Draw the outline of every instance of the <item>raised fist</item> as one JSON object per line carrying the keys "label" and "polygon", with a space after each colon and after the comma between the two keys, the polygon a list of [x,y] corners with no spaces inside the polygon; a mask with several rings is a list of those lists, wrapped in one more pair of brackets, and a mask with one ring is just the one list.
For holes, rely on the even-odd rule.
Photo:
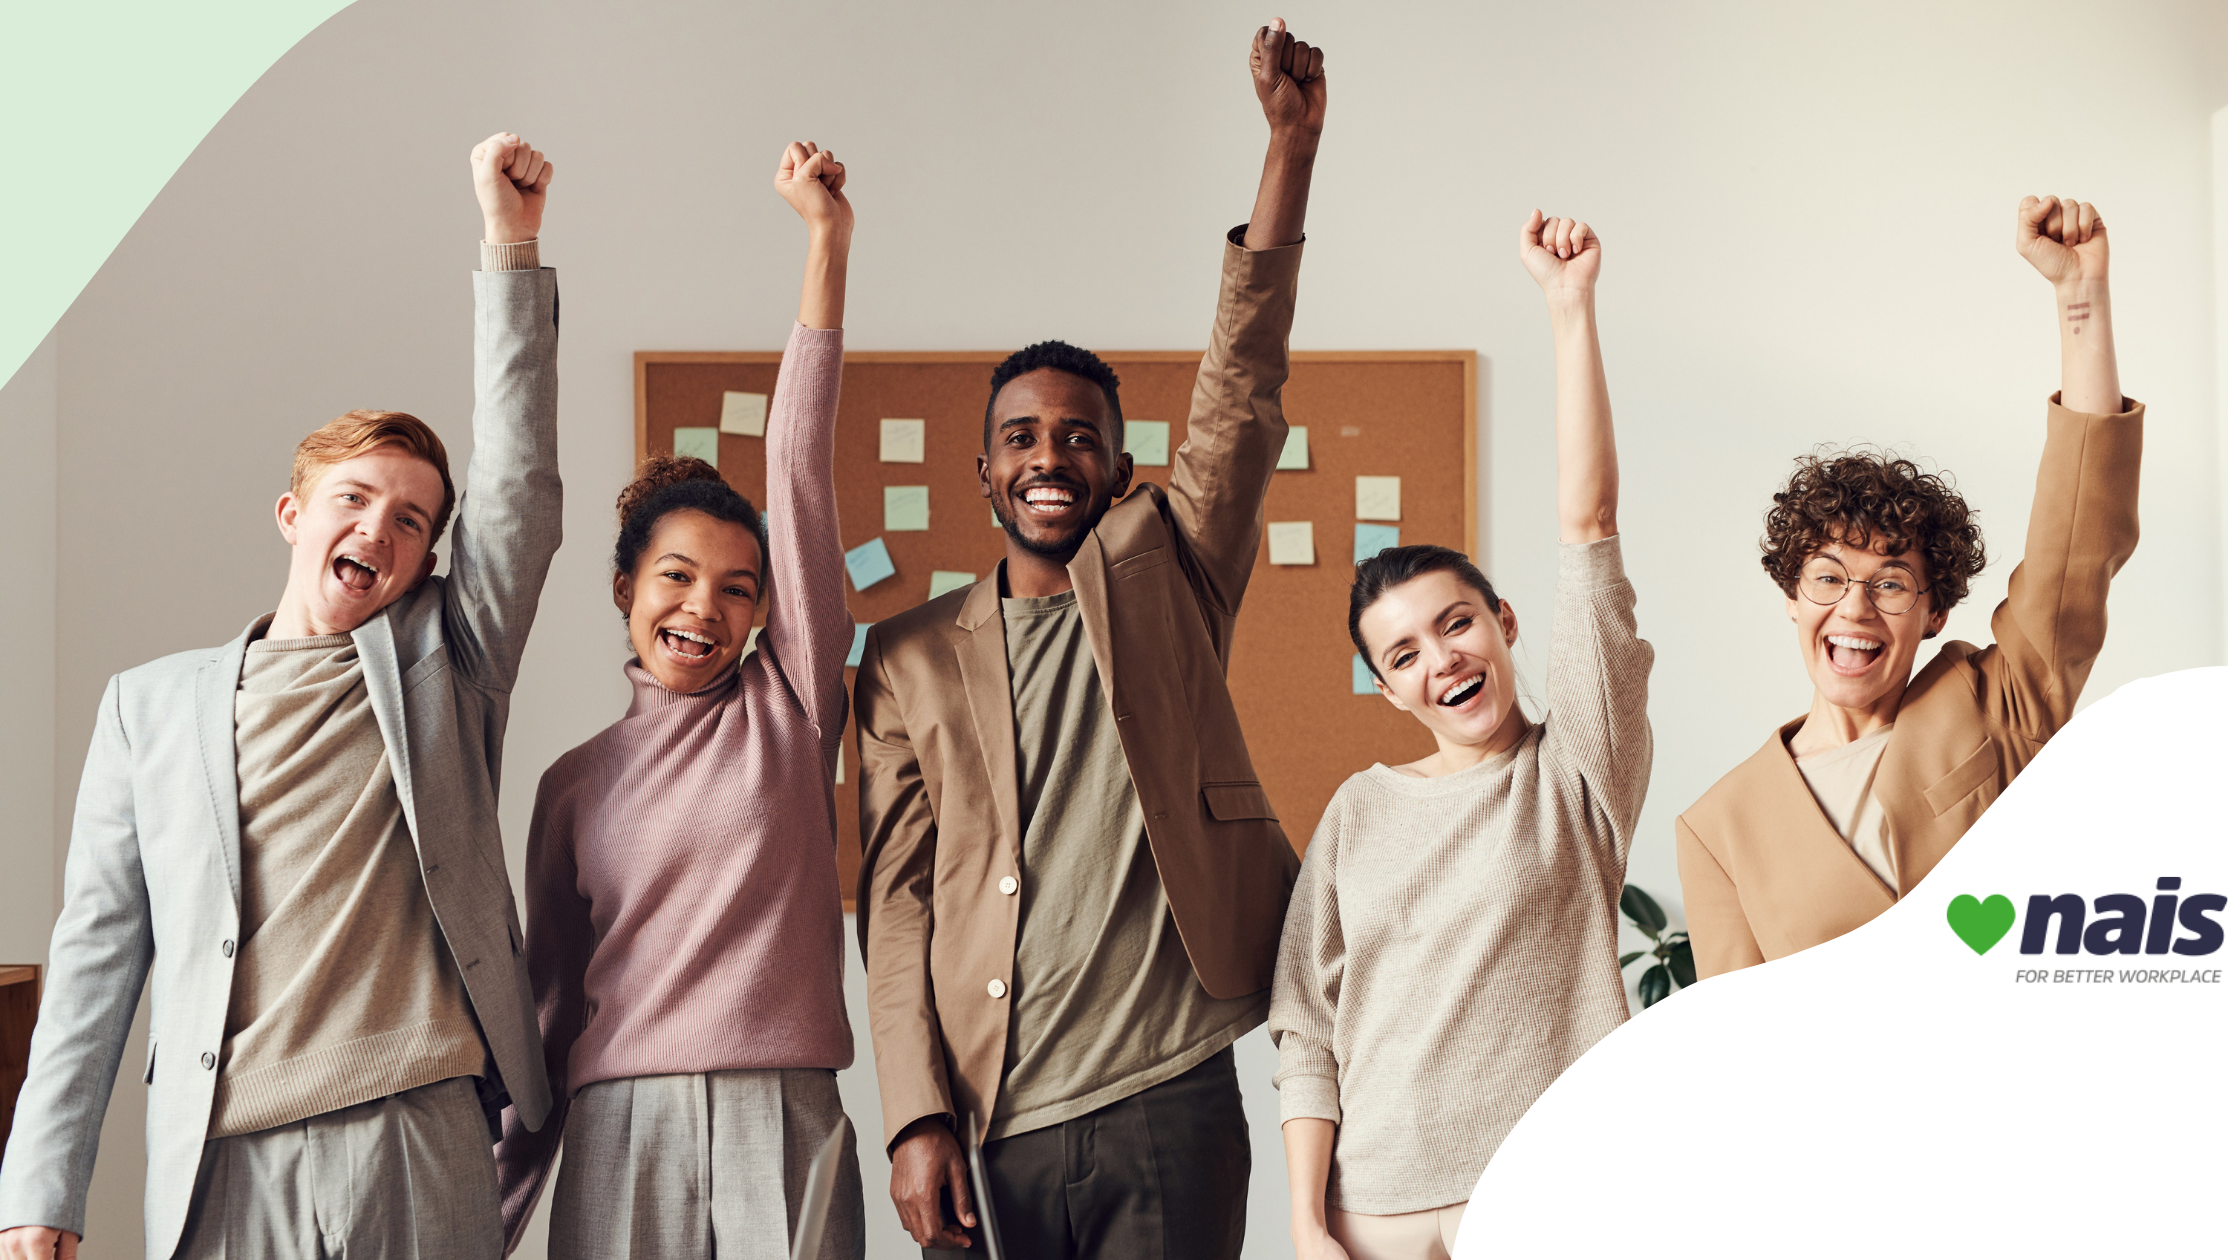
{"label": "raised fist", "polygon": [[2077,281],[2104,281],[2108,273],[2108,233],[2104,222],[2091,204],[2049,196],[2042,198],[2025,196],[2018,209],[2017,249],[2042,275],[2057,285]]}
{"label": "raised fist", "polygon": [[1280,16],[1269,26],[1258,29],[1253,38],[1248,62],[1257,96],[1272,130],[1295,129],[1317,137],[1322,129],[1326,103],[1326,80],[1323,74],[1323,51],[1296,39],[1288,33]]}
{"label": "raised fist", "polygon": [[1591,228],[1582,221],[1547,218],[1536,208],[1520,232],[1520,256],[1525,267],[1551,300],[1560,297],[1583,297],[1591,294],[1599,273],[1600,241]]}
{"label": "raised fist", "polygon": [[782,154],[774,182],[777,191],[811,228],[847,235],[852,233],[854,211],[842,191],[846,178],[846,168],[830,151],[821,149],[813,142],[793,142]]}
{"label": "raised fist", "polygon": [[538,237],[548,187],[555,171],[552,164],[514,133],[497,133],[479,144],[469,154],[475,187],[485,224],[484,241],[493,244],[518,243]]}

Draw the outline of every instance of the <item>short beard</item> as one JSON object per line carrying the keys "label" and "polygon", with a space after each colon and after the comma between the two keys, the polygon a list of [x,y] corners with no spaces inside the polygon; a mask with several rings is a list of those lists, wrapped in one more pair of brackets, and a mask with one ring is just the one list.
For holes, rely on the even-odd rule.
{"label": "short beard", "polygon": [[1108,498],[1077,530],[1052,542],[1040,543],[1027,539],[1018,528],[1014,515],[996,509],[996,516],[1008,538],[1024,550],[1039,557],[1062,564],[1069,564],[1111,504]]}

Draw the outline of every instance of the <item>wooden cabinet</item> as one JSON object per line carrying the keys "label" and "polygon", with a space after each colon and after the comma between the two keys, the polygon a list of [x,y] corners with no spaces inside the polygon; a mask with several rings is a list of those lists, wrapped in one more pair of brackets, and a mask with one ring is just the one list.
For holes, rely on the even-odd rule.
{"label": "wooden cabinet", "polygon": [[27,965],[0,965],[0,1142],[11,1129],[18,1094],[26,1078],[31,1037],[37,1013],[40,993],[40,967]]}

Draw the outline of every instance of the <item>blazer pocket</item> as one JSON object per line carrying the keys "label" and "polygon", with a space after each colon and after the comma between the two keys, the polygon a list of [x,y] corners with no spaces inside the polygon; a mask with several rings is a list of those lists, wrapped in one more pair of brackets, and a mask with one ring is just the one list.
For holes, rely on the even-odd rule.
{"label": "blazer pocket", "polygon": [[448,665],[448,652],[440,646],[414,664],[404,673],[401,684],[402,693],[408,694],[429,678],[444,671]]}
{"label": "blazer pocket", "polygon": [[1998,768],[1998,754],[1993,739],[1987,738],[1954,769],[1924,790],[1924,796],[1934,815],[1940,817],[1964,801],[1993,776]]}
{"label": "blazer pocket", "polygon": [[1208,813],[1218,821],[1234,821],[1250,819],[1274,820],[1275,816],[1260,783],[1249,782],[1203,783],[1201,793]]}
{"label": "blazer pocket", "polygon": [[1125,579],[1172,562],[1168,548],[1159,547],[1151,550],[1135,554],[1112,564],[1109,571],[1114,579]]}
{"label": "blazer pocket", "polygon": [[155,1070],[157,1045],[157,1041],[152,1035],[149,1040],[146,1063],[143,1080],[144,1084],[152,1084]]}

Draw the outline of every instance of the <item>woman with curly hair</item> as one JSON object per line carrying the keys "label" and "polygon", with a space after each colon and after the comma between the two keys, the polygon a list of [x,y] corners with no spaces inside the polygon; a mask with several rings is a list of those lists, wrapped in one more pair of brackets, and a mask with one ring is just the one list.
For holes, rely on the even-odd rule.
{"label": "woman with curly hair", "polygon": [[1986,562],[1974,515],[1950,483],[1907,462],[1867,450],[1804,457],[1767,515],[1762,564],[1785,595],[1814,692],[1813,705],[1682,814],[1677,823],[1678,856],[1696,970],[1703,977],[1781,957],[1846,933],[1877,916],[1920,882],[2072,714],[2105,636],[2109,582],[2134,549],[2144,408],[2120,395],[2109,316],[2107,228],[2090,203],[2029,197],[2019,206],[2017,248],[2055,288],[2063,387],[2053,396],[2023,556],[1992,619],[1993,644],[1949,643],[1915,675],[1918,647],[1938,634]]}
{"label": "woman with curly hair", "polygon": [[[636,657],[624,667],[634,693],[626,716],[552,764],[539,784],[528,847],[526,950],[554,1103],[541,1131],[529,1132],[509,1108],[497,1153],[509,1252],[518,1243],[566,1132],[549,1236],[552,1257],[786,1255],[800,1213],[810,1159],[844,1118],[834,1074],[854,1057],[842,989],[843,942],[830,796],[846,709],[842,667],[852,642],[832,473],[851,209],[841,190],[846,173],[830,152],[795,143],[783,155],[775,186],[809,226],[810,246],[799,316],[786,348],[766,427],[768,522],[703,461],[656,456],[621,495],[612,592]],[[821,1242],[824,1257],[861,1257],[864,1245],[861,1188],[850,1128]],[[770,607],[757,645],[749,634],[764,592]]]}

